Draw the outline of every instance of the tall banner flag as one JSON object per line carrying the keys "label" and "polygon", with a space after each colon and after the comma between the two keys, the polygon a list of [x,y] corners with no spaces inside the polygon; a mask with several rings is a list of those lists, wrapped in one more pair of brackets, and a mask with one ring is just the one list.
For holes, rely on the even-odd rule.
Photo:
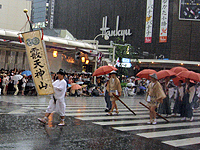
{"label": "tall banner flag", "polygon": [[35,31],[23,33],[22,34],[25,43],[27,56],[28,58],[30,69],[32,73],[32,77],[33,77],[36,89],[39,95],[44,95],[53,94],[54,92],[52,84],[52,80],[50,74],[47,58],[45,45],[41,39],[41,35],[40,30],[36,30],[38,31]]}
{"label": "tall banner flag", "polygon": [[152,41],[152,35],[153,21],[153,16],[154,4],[154,0],[147,0],[146,14],[146,18],[145,33],[145,43],[151,43]]}
{"label": "tall banner flag", "polygon": [[166,43],[167,41],[167,35],[168,25],[168,21],[169,5],[169,0],[162,0],[161,3],[161,12],[160,25],[160,29],[159,42],[162,43]]}

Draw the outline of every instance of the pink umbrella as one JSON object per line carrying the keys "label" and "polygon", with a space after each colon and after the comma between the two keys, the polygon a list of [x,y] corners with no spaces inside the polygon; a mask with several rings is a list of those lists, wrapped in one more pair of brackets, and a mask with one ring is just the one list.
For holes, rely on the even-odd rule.
{"label": "pink umbrella", "polygon": [[73,84],[71,87],[72,90],[77,90],[83,88],[81,86],[77,84]]}

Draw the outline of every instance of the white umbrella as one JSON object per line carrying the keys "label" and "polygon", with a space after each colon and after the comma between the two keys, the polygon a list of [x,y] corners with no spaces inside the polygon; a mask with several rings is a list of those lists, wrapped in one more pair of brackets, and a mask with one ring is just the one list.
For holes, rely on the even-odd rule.
{"label": "white umbrella", "polygon": [[12,79],[13,80],[17,81],[22,79],[24,77],[22,75],[18,74],[16,75],[14,75]]}
{"label": "white umbrella", "polygon": [[130,87],[135,86],[135,84],[133,83],[127,83],[127,85],[125,86]]}

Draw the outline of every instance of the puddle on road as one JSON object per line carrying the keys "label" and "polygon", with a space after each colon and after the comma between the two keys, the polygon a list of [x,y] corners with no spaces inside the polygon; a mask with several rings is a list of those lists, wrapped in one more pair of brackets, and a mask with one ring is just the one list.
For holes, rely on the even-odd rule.
{"label": "puddle on road", "polygon": [[18,109],[22,107],[22,105],[17,105],[13,103],[9,102],[0,101],[0,113],[7,113],[14,110]]}

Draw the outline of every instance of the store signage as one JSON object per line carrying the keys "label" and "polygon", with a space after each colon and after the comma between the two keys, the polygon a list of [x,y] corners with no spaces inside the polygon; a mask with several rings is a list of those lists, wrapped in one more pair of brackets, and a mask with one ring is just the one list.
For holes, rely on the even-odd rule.
{"label": "store signage", "polygon": [[146,13],[146,18],[145,33],[145,43],[151,43],[152,41],[152,36],[153,22],[153,18],[154,4],[154,0],[147,0]]}
{"label": "store signage", "polygon": [[29,63],[30,69],[32,73],[32,76],[34,80],[35,86],[39,95],[44,95],[53,94],[54,92],[52,84],[52,80],[50,75],[49,68],[48,64],[47,59],[46,51],[44,43],[41,39],[41,35],[40,30],[35,31],[23,33],[22,34],[23,38],[25,42],[27,56]]}
{"label": "store signage", "polygon": [[120,63],[116,65],[119,67],[126,68],[131,68],[132,64],[130,63]]}
{"label": "store signage", "polygon": [[122,63],[130,63],[130,59],[128,58],[122,58]]}
{"label": "store signage", "polygon": [[131,30],[132,29],[126,29],[120,30],[119,27],[119,16],[117,16],[116,22],[116,26],[115,30],[110,30],[109,26],[108,28],[107,25],[107,16],[105,16],[104,18],[103,16],[102,28],[99,29],[102,31],[102,35],[106,35],[105,34],[109,36],[109,37],[118,36],[122,36],[124,41],[125,39],[125,37],[128,36],[132,35]]}
{"label": "store signage", "polygon": [[160,25],[160,32],[159,41],[160,43],[164,43],[167,42],[167,38],[168,24],[168,18],[169,4],[169,0],[162,0],[161,3],[161,10]]}
{"label": "store signage", "polygon": [[182,20],[189,20],[200,21],[200,0],[180,0],[179,15],[179,19]]}

